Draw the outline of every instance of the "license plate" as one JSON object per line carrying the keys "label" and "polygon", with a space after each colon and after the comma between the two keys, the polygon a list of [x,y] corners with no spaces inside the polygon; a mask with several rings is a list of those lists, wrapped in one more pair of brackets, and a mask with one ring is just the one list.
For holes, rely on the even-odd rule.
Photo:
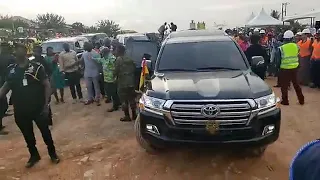
{"label": "license plate", "polygon": [[211,133],[209,134],[214,134],[218,133],[219,129],[219,123],[216,121],[210,120],[206,122],[206,128],[207,132]]}

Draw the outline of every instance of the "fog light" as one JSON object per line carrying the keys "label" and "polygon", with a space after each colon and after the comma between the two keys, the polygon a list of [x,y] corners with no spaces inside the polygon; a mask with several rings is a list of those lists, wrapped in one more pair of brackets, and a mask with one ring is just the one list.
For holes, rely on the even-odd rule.
{"label": "fog light", "polygon": [[275,126],[273,125],[269,125],[265,126],[263,131],[262,134],[263,136],[266,135],[270,134],[274,132]]}
{"label": "fog light", "polygon": [[146,126],[147,131],[154,134],[159,135],[160,135],[158,128],[154,125],[148,124]]}

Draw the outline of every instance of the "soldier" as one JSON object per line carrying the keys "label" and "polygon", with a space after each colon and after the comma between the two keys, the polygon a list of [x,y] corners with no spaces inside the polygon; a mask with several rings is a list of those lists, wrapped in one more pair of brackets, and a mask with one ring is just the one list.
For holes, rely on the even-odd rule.
{"label": "soldier", "polygon": [[[118,45],[116,49],[116,53],[115,53],[117,57],[115,64],[114,77],[116,77],[118,88],[118,93],[120,100],[122,104],[122,110],[124,111],[125,117],[121,118],[120,121],[128,121],[135,120],[137,116],[136,112],[135,91],[135,81],[134,76],[135,68],[135,64],[132,60],[125,56],[125,47],[122,45]],[[132,119],[130,118],[129,109],[129,103],[132,111]]]}

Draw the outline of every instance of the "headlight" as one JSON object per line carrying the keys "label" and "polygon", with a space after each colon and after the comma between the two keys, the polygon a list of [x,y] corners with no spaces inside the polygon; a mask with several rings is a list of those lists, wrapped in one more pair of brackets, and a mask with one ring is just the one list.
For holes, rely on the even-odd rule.
{"label": "headlight", "polygon": [[143,108],[145,107],[151,109],[159,109],[159,110],[163,109],[163,107],[166,101],[161,99],[156,98],[148,96],[144,94],[143,94],[139,101],[140,107]]}
{"label": "headlight", "polygon": [[256,104],[257,102],[258,109],[269,107],[273,106],[277,104],[277,98],[273,92],[271,95],[266,96],[259,98],[255,99]]}

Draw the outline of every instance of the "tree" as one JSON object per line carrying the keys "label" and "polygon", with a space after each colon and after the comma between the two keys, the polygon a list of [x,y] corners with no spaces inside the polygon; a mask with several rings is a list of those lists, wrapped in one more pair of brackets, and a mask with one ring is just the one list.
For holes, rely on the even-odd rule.
{"label": "tree", "polygon": [[271,16],[276,19],[279,19],[280,18],[280,14],[279,11],[275,10],[271,10],[270,16]]}
{"label": "tree", "polygon": [[79,31],[80,32],[85,32],[85,28],[84,24],[83,24],[80,22],[76,22],[72,24],[71,27],[75,30]]}
{"label": "tree", "polygon": [[4,16],[0,16],[0,28],[15,30],[16,30],[17,26],[18,27],[28,28],[29,27],[28,23],[26,23],[20,20],[15,20],[10,16],[6,15]]}
{"label": "tree", "polygon": [[289,21],[291,29],[293,32],[298,32],[298,30],[302,31],[306,26],[299,23],[299,21],[295,20],[297,21],[292,20],[290,21]]}
{"label": "tree", "polygon": [[35,21],[37,25],[41,28],[48,29],[55,29],[64,28],[66,23],[65,22],[65,18],[63,16],[56,14],[51,13],[47,13],[45,14],[38,14],[36,19]]}
{"label": "tree", "polygon": [[103,32],[107,34],[109,37],[113,37],[117,36],[120,32],[120,27],[118,23],[117,25],[114,21],[110,20],[100,20],[102,21],[98,21],[97,25],[98,29],[99,32]]}
{"label": "tree", "polygon": [[90,26],[87,30],[87,32],[91,33],[95,33],[98,32],[98,28],[95,26]]}

